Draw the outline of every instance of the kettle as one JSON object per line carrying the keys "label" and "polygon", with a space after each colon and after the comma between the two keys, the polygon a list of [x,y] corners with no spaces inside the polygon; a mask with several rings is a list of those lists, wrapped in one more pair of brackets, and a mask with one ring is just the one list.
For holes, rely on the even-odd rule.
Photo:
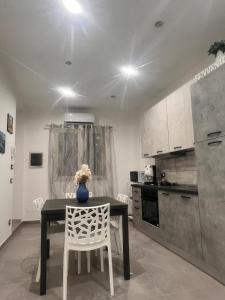
{"label": "kettle", "polygon": [[156,166],[154,165],[146,165],[144,170],[144,174],[147,182],[151,183],[155,183],[156,181]]}

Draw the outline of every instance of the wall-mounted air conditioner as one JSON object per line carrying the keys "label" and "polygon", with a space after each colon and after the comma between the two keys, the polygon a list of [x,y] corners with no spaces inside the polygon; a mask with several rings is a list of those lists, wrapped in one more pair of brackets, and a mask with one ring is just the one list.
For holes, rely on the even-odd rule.
{"label": "wall-mounted air conditioner", "polygon": [[66,112],[65,115],[64,120],[66,124],[93,124],[95,121],[95,117],[94,115],[90,113],[86,113],[70,112]]}

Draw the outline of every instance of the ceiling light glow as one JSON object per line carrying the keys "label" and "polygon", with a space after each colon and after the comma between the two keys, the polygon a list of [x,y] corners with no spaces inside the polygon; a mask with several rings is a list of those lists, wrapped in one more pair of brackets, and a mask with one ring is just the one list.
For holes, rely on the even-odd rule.
{"label": "ceiling light glow", "polygon": [[62,0],[65,7],[70,13],[75,14],[81,14],[83,12],[83,8],[82,7],[77,1],[73,0]]}
{"label": "ceiling light glow", "polygon": [[120,69],[123,74],[124,75],[129,78],[132,77],[134,77],[138,75],[138,71],[137,68],[131,65],[126,65],[128,66],[122,66]]}
{"label": "ceiling light glow", "polygon": [[58,88],[57,89],[57,90],[63,97],[72,98],[76,97],[77,95],[71,88],[67,87],[60,87]]}

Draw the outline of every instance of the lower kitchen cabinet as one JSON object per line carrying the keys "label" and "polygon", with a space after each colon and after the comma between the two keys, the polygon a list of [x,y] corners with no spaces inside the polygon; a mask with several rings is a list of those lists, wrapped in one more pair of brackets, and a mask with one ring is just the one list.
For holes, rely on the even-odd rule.
{"label": "lower kitchen cabinet", "polygon": [[175,225],[176,229],[176,233],[174,241],[175,245],[179,248],[183,250],[189,255],[193,256],[201,259],[202,255],[201,232],[199,210],[199,201],[198,196],[190,194],[177,194],[179,193],[173,195],[170,197],[174,197],[174,201],[176,202]]}
{"label": "lower kitchen cabinet", "polygon": [[183,194],[172,192],[159,191],[158,197],[159,199],[159,215],[160,227],[162,242],[164,241],[174,247],[174,246],[180,249],[189,255],[198,258],[202,258],[201,232],[199,214],[199,207],[198,196],[186,193]]}
{"label": "lower kitchen cabinet", "polygon": [[175,221],[176,201],[172,193],[169,192],[159,191],[158,194],[159,215],[160,234],[162,239],[169,243],[173,243],[176,233]]}

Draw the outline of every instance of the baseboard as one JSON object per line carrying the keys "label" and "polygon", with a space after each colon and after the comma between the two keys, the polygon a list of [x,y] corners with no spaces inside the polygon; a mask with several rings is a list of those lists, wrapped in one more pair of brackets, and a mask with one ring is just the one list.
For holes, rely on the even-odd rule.
{"label": "baseboard", "polygon": [[40,224],[40,220],[25,220],[21,222],[24,224]]}
{"label": "baseboard", "polygon": [[0,246],[0,249],[2,249],[7,243],[19,228],[22,224],[23,222],[22,220],[21,222],[11,233]]}

